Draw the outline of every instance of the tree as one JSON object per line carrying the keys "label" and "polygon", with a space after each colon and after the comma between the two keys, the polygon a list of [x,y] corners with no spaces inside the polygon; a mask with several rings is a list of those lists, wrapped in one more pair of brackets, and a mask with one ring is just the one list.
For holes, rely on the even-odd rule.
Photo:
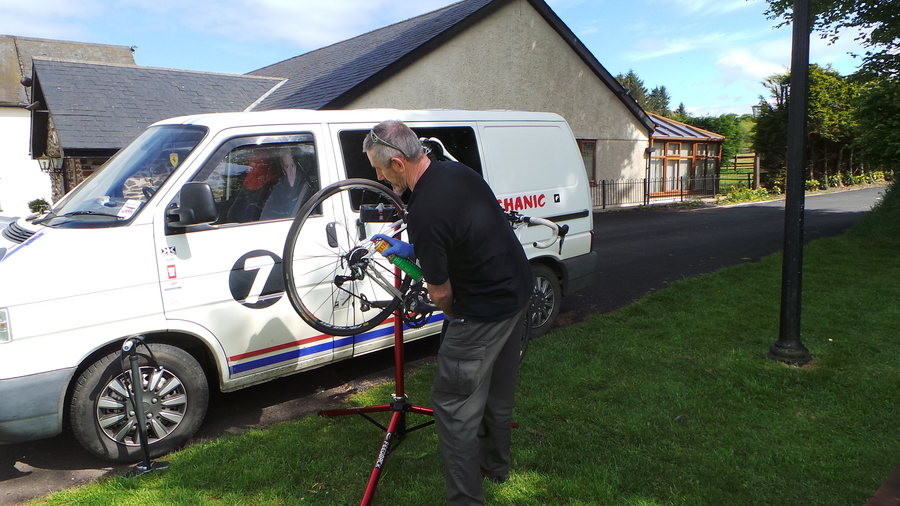
{"label": "tree", "polygon": [[855,122],[852,115],[853,105],[859,92],[859,86],[852,80],[843,77],[829,65],[824,67],[814,64],[810,66],[809,123],[808,127],[811,134],[835,142],[846,142],[852,139]]}
{"label": "tree", "polygon": [[813,64],[810,68],[810,79],[808,137],[812,178],[834,185],[842,185],[842,177],[837,177],[843,170],[852,174],[859,169],[853,165],[853,144],[856,133],[856,123],[853,113],[859,92],[859,85],[851,79],[843,77],[830,66],[822,67]]}
{"label": "tree", "polygon": [[741,132],[742,140],[740,148],[742,150],[752,147],[755,138],[756,118],[751,114],[743,114],[738,119],[738,124]]}
{"label": "tree", "polygon": [[[846,29],[855,30],[857,39],[866,49],[861,68],[856,77],[861,83],[858,89],[858,109],[854,115],[856,138],[852,149],[859,148],[859,157],[863,164],[883,170],[895,170],[900,164],[900,124],[897,119],[900,114],[896,98],[900,88],[900,2],[893,0],[811,0],[811,13],[814,17],[813,30],[818,31],[822,38],[835,42]],[[790,22],[792,13],[792,0],[767,0],[769,7],[767,14],[770,19],[781,18],[784,25]]]}
{"label": "tree", "polygon": [[[859,85],[855,80],[842,76],[829,66],[824,67],[814,64],[810,66],[807,148],[809,152],[807,159],[808,180],[817,180],[824,184],[841,184],[842,179],[838,175],[843,171],[851,174],[859,171],[860,167],[854,156],[853,146],[857,131],[857,123],[853,113],[859,92]],[[760,112],[757,118],[754,147],[762,159],[761,166],[777,178],[784,174],[787,143],[788,106],[790,99],[790,73],[772,75],[763,83],[770,93],[769,101],[760,96]]]}
{"label": "tree", "polygon": [[665,86],[659,86],[652,89],[652,90],[647,97],[645,109],[650,112],[667,117],[672,114],[669,107],[670,98]]}
{"label": "tree", "polygon": [[867,163],[870,169],[886,171],[893,171],[900,166],[900,110],[900,103],[897,99],[900,95],[900,80],[884,78],[864,85],[860,94],[859,106],[856,112],[860,133],[857,143],[861,159]]}
{"label": "tree", "polygon": [[[821,37],[833,42],[839,38],[846,29],[855,30],[858,34],[856,38],[868,49],[863,59],[863,71],[871,75],[890,77],[900,77],[900,3],[895,0],[811,0],[810,10],[813,17],[813,29],[820,32]],[[793,8],[793,0],[767,0],[769,7],[766,13],[769,19],[783,19],[779,26],[791,23]]]}
{"label": "tree", "polygon": [[632,69],[630,69],[626,75],[619,74],[616,78],[623,87],[628,91],[631,96],[641,107],[645,107],[648,92],[642,80],[636,75]]}
{"label": "tree", "polygon": [[681,102],[678,107],[673,113],[671,117],[673,119],[680,122],[687,123],[691,117],[690,113],[687,110],[683,102]]}
{"label": "tree", "polygon": [[756,129],[752,147],[760,159],[760,167],[768,176],[767,186],[772,187],[774,182],[784,178],[786,170],[788,111],[786,105],[768,102],[764,97],[760,96],[759,111],[756,121]]}
{"label": "tree", "polygon": [[699,128],[724,136],[726,139],[722,147],[722,158],[723,164],[730,164],[734,157],[740,150],[743,147],[744,137],[739,118],[736,114],[724,114],[717,117],[712,116],[700,117],[690,117],[686,123]]}
{"label": "tree", "polygon": [[[789,94],[790,82],[790,73],[776,74],[766,78],[762,84],[770,92],[770,97],[774,102],[773,106],[777,109],[787,109],[787,103]],[[764,98],[760,97],[761,101]]]}

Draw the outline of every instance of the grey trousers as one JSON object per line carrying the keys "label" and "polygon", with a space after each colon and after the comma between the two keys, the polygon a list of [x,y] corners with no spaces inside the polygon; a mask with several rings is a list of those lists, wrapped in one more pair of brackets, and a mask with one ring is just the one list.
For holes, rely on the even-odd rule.
{"label": "grey trousers", "polygon": [[519,333],[523,330],[526,309],[514,317],[500,322],[478,323],[463,319],[452,319],[445,327],[438,354],[438,367],[431,394],[437,432],[444,463],[447,498],[450,505],[483,505],[482,471],[498,477],[508,477],[510,468],[511,423],[519,359]]}

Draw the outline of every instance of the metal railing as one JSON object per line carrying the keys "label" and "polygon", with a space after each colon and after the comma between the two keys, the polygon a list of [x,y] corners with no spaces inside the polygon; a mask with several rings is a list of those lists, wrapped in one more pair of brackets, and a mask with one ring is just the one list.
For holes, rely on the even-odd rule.
{"label": "metal railing", "polygon": [[655,178],[611,180],[600,180],[590,187],[594,207],[606,208],[607,206],[626,205],[648,205],[656,203],[682,202],[686,200],[715,197],[728,191],[729,187],[743,185],[749,188],[753,182],[753,174],[742,174],[744,175],[699,177]]}

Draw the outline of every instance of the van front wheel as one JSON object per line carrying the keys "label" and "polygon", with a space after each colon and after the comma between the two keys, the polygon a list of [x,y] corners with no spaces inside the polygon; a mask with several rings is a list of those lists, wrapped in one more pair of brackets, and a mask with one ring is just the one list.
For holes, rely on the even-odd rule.
{"label": "van front wheel", "polygon": [[532,270],[535,280],[535,289],[532,301],[531,320],[531,337],[535,338],[544,335],[554,324],[560,311],[562,296],[560,282],[555,272],[548,266],[541,264],[532,264]]}
{"label": "van front wheel", "polygon": [[143,458],[138,431],[138,423],[146,424],[150,458],[155,458],[177,449],[191,438],[204,419],[209,401],[209,386],[203,370],[194,358],[182,349],[165,344],[149,343],[150,354],[143,344],[137,348],[143,401],[143,406],[136,410],[131,400],[131,372],[129,359],[118,352],[111,353],[92,364],[78,377],[71,396],[70,419],[72,429],[79,443],[92,454],[105,460],[124,463],[138,462]]}

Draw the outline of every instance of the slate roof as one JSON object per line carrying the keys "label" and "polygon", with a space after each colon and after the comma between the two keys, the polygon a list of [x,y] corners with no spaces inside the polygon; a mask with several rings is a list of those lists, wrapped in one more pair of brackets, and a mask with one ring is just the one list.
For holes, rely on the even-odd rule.
{"label": "slate roof", "polygon": [[[441,9],[404,21],[253,71],[250,75],[283,77],[289,80],[282,87],[260,103],[254,110],[264,110],[288,108],[329,109],[340,108],[432,50],[510,1],[506,0],[464,0]],[[648,130],[653,128],[651,120],[626,91],[543,0],[528,0],[532,6],[550,24],[602,81],[644,125]]]}
{"label": "slate roof", "polygon": [[686,124],[675,120],[651,113],[647,113],[654,123],[655,127],[651,137],[655,140],[683,140],[715,142],[725,142],[725,137],[719,134]]}
{"label": "slate roof", "polygon": [[323,109],[340,107],[335,102],[344,95],[371,78],[406,60],[411,62],[415,53],[421,52],[431,42],[436,42],[444,35],[486,7],[492,4],[494,0],[466,0],[426,14],[401,22],[253,71],[251,75],[284,77],[289,79],[285,85],[254,109],[261,110],[292,108]]}
{"label": "slate roof", "polygon": [[118,150],[139,134],[150,124],[161,119],[191,114],[243,111],[283,82],[283,79],[145,67],[71,62],[34,58],[35,93],[38,99],[45,101],[41,109],[49,109],[63,151],[69,155],[74,150]]}
{"label": "slate roof", "polygon": [[61,60],[106,63],[122,65],[135,65],[133,54],[129,46],[122,46],[53,40],[6,35],[0,35],[0,106],[25,106],[31,103],[30,89],[22,85],[21,78],[32,76],[32,59],[36,57],[52,58]]}

